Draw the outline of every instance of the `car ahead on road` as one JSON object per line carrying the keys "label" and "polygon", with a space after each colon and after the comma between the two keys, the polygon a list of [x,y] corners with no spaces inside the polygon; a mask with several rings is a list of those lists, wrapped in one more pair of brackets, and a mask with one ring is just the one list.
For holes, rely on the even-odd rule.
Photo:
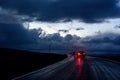
{"label": "car ahead on road", "polygon": [[74,58],[84,58],[86,55],[87,54],[83,51],[79,51],[77,52],[73,52],[69,53],[70,56],[74,56]]}
{"label": "car ahead on road", "polygon": [[76,55],[78,59],[79,58],[84,58],[86,54],[84,51],[78,51]]}

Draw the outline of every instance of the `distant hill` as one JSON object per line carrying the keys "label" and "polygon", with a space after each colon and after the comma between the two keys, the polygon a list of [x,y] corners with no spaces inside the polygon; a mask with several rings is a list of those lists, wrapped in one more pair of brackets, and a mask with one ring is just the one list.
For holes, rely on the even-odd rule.
{"label": "distant hill", "polygon": [[2,74],[1,76],[3,77],[0,77],[0,80],[10,80],[12,78],[25,74],[34,70],[42,68],[48,65],[52,64],[61,60],[62,60],[67,57],[66,55],[62,55],[45,53],[38,53],[21,50],[9,49],[4,48],[0,48],[0,73]]}

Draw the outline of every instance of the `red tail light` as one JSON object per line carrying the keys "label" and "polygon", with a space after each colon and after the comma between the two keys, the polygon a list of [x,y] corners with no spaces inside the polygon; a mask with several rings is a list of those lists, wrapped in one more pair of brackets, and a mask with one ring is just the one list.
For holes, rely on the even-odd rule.
{"label": "red tail light", "polygon": [[76,54],[79,56],[82,54],[80,53]]}

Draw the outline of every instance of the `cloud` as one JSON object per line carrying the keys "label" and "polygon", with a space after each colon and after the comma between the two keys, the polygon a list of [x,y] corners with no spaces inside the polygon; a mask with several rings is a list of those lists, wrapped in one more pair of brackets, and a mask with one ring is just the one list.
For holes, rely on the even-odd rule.
{"label": "cloud", "polygon": [[58,31],[58,32],[62,32],[66,33],[70,31],[69,30],[61,29],[59,30]]}
{"label": "cloud", "polygon": [[8,9],[2,9],[0,6],[0,23],[4,23],[7,24],[11,23],[16,24],[20,23],[20,21],[17,17],[16,14],[15,16],[13,11],[6,10]]}
{"label": "cloud", "polygon": [[12,10],[16,10],[17,14],[21,15],[25,15],[29,16],[33,18],[36,17],[37,19],[38,20],[43,21],[54,22],[62,20],[67,21],[71,21],[73,19],[78,19],[84,22],[89,23],[96,23],[105,21],[105,19],[114,18],[119,18],[120,16],[120,7],[118,5],[118,0],[86,0],[15,0],[9,1],[5,0],[1,0],[0,2],[0,6],[3,8]]}
{"label": "cloud", "polygon": [[79,37],[74,35],[68,34],[64,37],[62,37],[59,33],[56,33],[52,34],[48,34],[48,35],[43,37],[42,39],[43,40],[39,42],[45,44],[41,46],[47,47],[44,49],[48,51],[50,50],[54,51],[52,52],[63,53],[68,53],[69,52],[77,49],[80,48],[78,44],[76,44],[80,38]]}
{"label": "cloud", "polygon": [[98,55],[98,53],[104,55],[102,54],[107,54],[111,55],[118,54],[120,53],[120,41],[119,43],[120,38],[120,34],[112,33],[100,33],[102,34],[98,34],[94,36],[84,38],[81,42],[85,45],[85,49],[89,52],[89,51],[93,53],[97,53]]}
{"label": "cloud", "polygon": [[77,31],[82,30],[84,30],[84,28],[76,28]]}
{"label": "cloud", "polygon": [[110,33],[105,33],[97,34],[94,36],[90,36],[85,38],[81,38],[75,35],[68,34],[64,37],[62,37],[59,33],[56,33],[52,34],[47,34],[46,36],[40,37],[38,45],[38,47],[34,46],[36,47],[32,49],[38,48],[38,51],[45,51],[50,52],[48,51],[59,53],[68,53],[72,51],[75,51],[84,50],[90,54],[106,55],[112,55],[119,54],[120,52],[120,34]]}
{"label": "cloud", "polygon": [[22,24],[10,24],[0,23],[0,42],[1,46],[0,44],[1,48],[3,46],[9,47],[7,46],[12,46],[16,45],[14,46],[18,45],[29,44],[36,43],[39,38],[39,32],[36,32],[38,31],[34,29],[32,30],[28,30],[24,28]]}
{"label": "cloud", "polygon": [[20,24],[10,24],[0,23],[0,47],[15,48],[19,49],[23,49],[32,51],[47,52],[65,53],[67,53],[73,51],[85,50],[86,51],[90,54],[109,54],[113,55],[115,53],[119,54],[120,52],[120,34],[116,33],[107,33],[109,32],[97,34],[93,36],[89,36],[84,38],[81,38],[75,35],[68,34],[64,37],[60,35],[60,33],[47,34],[41,29],[29,29],[29,30],[22,26],[24,25]]}
{"label": "cloud", "polygon": [[120,27],[120,25],[117,25],[113,28],[119,29]]}
{"label": "cloud", "polygon": [[43,34],[44,31],[41,29],[31,29],[29,30],[22,26],[24,25],[20,24],[10,24],[0,23],[0,45],[1,43],[0,47],[9,48],[23,49],[26,50],[35,51],[44,52],[42,51],[49,52],[51,50],[52,52],[61,53],[69,52],[73,50],[75,45],[78,49],[79,46],[75,43],[77,43],[79,39],[80,38],[74,35],[75,36],[73,36],[69,34],[64,37],[62,37],[59,33],[49,34],[45,34],[45,33]]}

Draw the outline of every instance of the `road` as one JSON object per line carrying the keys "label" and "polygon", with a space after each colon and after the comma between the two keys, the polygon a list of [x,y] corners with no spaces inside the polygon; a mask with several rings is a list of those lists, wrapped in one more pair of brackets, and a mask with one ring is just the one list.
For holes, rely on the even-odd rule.
{"label": "road", "polygon": [[118,63],[116,63],[111,61],[98,58],[92,57],[88,57],[85,59],[78,59],[74,60],[74,58],[70,57],[72,58],[67,58],[64,60],[52,65],[46,67],[42,69],[38,70],[35,71],[19,77],[12,79],[13,80],[120,80],[120,64]]}

